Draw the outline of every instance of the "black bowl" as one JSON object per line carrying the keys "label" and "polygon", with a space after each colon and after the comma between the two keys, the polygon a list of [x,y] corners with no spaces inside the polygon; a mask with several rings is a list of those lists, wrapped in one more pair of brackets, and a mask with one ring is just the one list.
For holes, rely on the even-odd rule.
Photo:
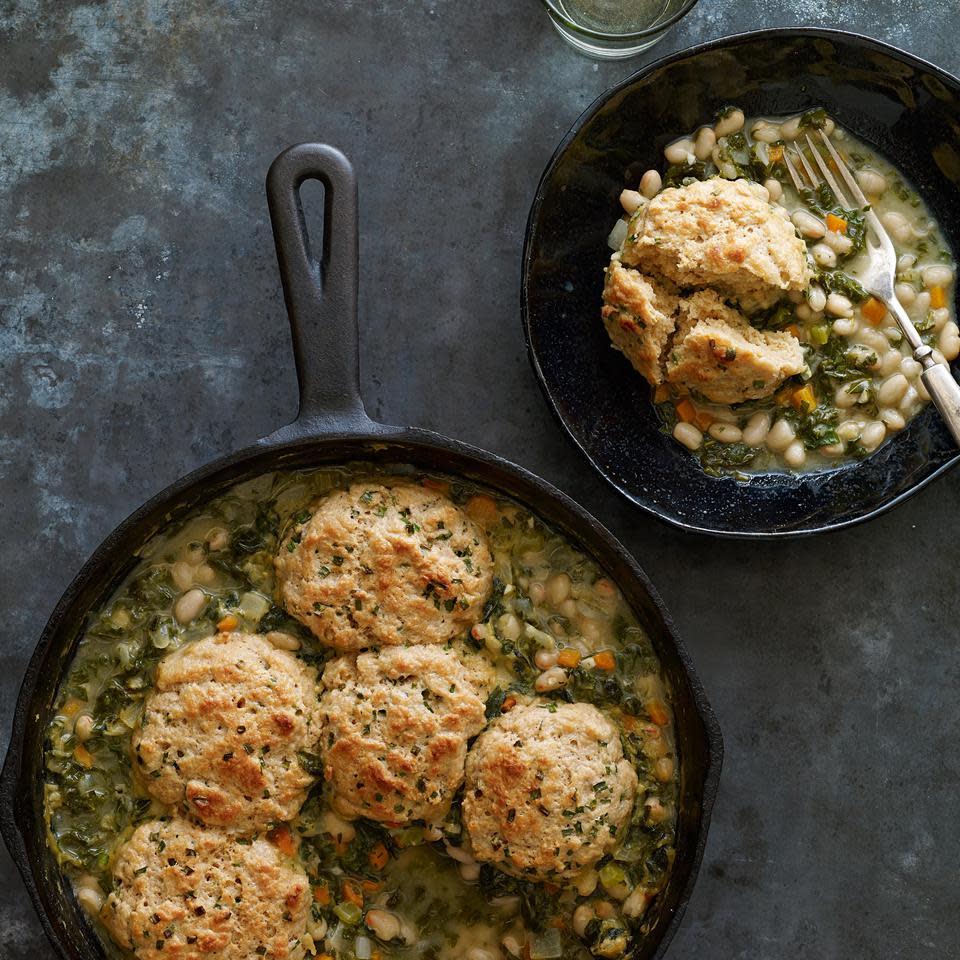
{"label": "black bowl", "polygon": [[603,270],[610,256],[605,239],[620,213],[618,194],[650,167],[662,168],[662,147],[684,131],[696,128],[726,104],[735,103],[749,116],[794,114],[818,105],[901,169],[923,196],[954,250],[960,239],[960,81],[927,62],[875,40],[833,30],[796,28],[760,31],[717,40],[655,62],[603,95],[584,113],[557,149],[540,182],[529,218],[523,260],[523,319],[531,360],[549,404],[576,445],[603,476],[629,500],[679,528],[734,537],[798,536],[846,526],[871,518],[907,498],[957,462],[960,455],[935,410],[928,406],[905,430],[866,459],[816,474],[758,474],[745,481],[707,476],[696,459],[662,431],[647,384],[611,346],[599,318]]}

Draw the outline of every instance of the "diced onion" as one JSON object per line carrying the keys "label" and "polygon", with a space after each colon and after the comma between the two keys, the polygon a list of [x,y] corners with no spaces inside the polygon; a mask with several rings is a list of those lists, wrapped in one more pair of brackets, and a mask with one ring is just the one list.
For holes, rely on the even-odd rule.
{"label": "diced onion", "polygon": [[367,936],[358,936],[354,942],[354,954],[358,960],[371,960],[372,954],[372,941]]}
{"label": "diced onion", "polygon": [[620,249],[627,238],[628,232],[628,222],[624,218],[617,221],[608,238],[608,245],[612,250],[616,251]]}

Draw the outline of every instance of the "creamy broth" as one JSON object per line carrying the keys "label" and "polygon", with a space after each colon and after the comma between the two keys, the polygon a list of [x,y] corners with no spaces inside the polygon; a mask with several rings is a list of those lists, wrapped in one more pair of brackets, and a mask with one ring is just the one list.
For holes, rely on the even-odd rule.
{"label": "creamy broth", "polygon": [[[954,260],[945,238],[915,189],[889,162],[817,109],[795,117],[747,118],[733,106],[721,112],[712,126],[702,127],[665,148],[666,171],[649,170],[621,199],[629,216],[664,189],[707,178],[744,179],[762,185],[775,209],[790,219],[806,246],[814,277],[805,292],[791,291],[774,309],[746,314],[756,329],[792,333],[803,347],[806,369],[780,386],[773,395],[734,404],[718,404],[674,384],[660,384],[653,396],[666,432],[698,456],[707,472],[715,475],[788,470],[825,470],[869,455],[902,430],[930,401],[920,377],[921,369],[891,314],[861,287],[865,262],[862,210],[843,210],[829,189],[797,194],[782,157],[802,144],[809,156],[806,135],[824,129],[853,172],[899,254],[896,294],[939,363],[950,363],[960,354],[960,339],[954,309]],[[611,237],[611,246],[618,251],[629,231],[630,217],[619,222]]]}
{"label": "creamy broth", "polygon": [[[615,585],[593,562],[521,506],[483,490],[452,480],[406,473],[401,479],[442,490],[487,532],[495,564],[493,593],[463,642],[492,661],[498,678],[486,705],[489,720],[530,699],[591,702],[616,724],[639,783],[632,815],[615,850],[566,886],[516,879],[475,861],[464,846],[458,797],[443,823],[394,827],[362,819],[347,821],[334,812],[320,778],[289,830],[312,887],[311,921],[299,948],[307,955],[362,960],[393,957],[485,960],[502,955],[537,958],[629,955],[643,939],[674,858],[678,770],[670,697],[650,642]],[[227,628],[265,634],[297,647],[296,656],[319,667],[333,655],[276,604],[273,557],[289,523],[321,494],[360,479],[381,482],[398,477],[359,467],[269,474],[233,489],[146,543],[130,575],[100,609],[93,611],[61,688],[47,732],[45,811],[50,847],[111,951],[116,951],[97,921],[119,848],[139,824],[175,813],[149,796],[132,774],[131,741],[161,658],[190,642]],[[323,773],[317,757],[307,752],[299,760],[311,774]],[[281,843],[286,826],[265,823],[262,832]]]}

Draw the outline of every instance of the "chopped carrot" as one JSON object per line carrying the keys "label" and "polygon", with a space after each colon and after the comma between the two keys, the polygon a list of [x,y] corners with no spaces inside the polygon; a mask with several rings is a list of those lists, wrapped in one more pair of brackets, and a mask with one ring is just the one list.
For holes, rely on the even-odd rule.
{"label": "chopped carrot", "polygon": [[621,727],[628,732],[633,732],[637,726],[637,719],[633,716],[629,714],[624,714],[621,721]]}
{"label": "chopped carrot", "polygon": [[802,412],[805,410],[808,412],[814,410],[817,406],[815,397],[811,384],[807,384],[793,391],[790,402],[795,409]]}
{"label": "chopped carrot", "polygon": [[345,900],[359,907],[363,906],[364,900],[363,893],[353,881],[346,879],[342,885],[342,895]]}
{"label": "chopped carrot", "polygon": [[334,957],[332,955],[325,953],[317,955],[317,960],[334,960]]}
{"label": "chopped carrot", "polygon": [[62,711],[64,715],[71,719],[77,715],[84,705],[84,702],[76,698],[70,698],[64,705]]}
{"label": "chopped carrot", "polygon": [[660,726],[664,726],[668,724],[670,720],[670,716],[664,703],[657,699],[652,699],[646,705],[646,710],[652,722]]}
{"label": "chopped carrot", "polygon": [[235,629],[239,623],[238,618],[232,614],[228,614],[219,621],[217,625],[218,630],[223,631],[229,631]]}
{"label": "chopped carrot", "polygon": [[568,669],[574,668],[578,665],[581,658],[580,652],[573,648],[565,648],[559,653],[557,662],[559,666]]}
{"label": "chopped carrot", "polygon": [[946,306],[946,295],[943,287],[939,286],[935,286],[930,289],[930,303],[932,308],[939,309]]}
{"label": "chopped carrot", "polygon": [[78,744],[74,751],[74,758],[79,764],[87,769],[91,769],[94,765],[95,759],[88,749],[82,744]]}
{"label": "chopped carrot", "polygon": [[370,864],[374,869],[379,870],[383,869],[389,861],[389,852],[385,844],[379,842],[371,849],[368,855],[368,860]]}
{"label": "chopped carrot", "polygon": [[606,671],[613,671],[616,667],[616,661],[612,651],[607,650],[596,653],[593,658],[595,668]]}
{"label": "chopped carrot", "polygon": [[552,882],[546,881],[543,885],[544,892],[551,896],[557,894],[561,888]]}
{"label": "chopped carrot", "polygon": [[776,145],[770,147],[769,154],[770,163],[782,162],[784,155],[784,148],[780,145]]}
{"label": "chopped carrot", "polygon": [[695,418],[694,422],[700,431],[706,431],[711,424],[713,423],[715,418],[708,411],[698,411]]}
{"label": "chopped carrot", "polygon": [[376,892],[381,889],[382,884],[380,882],[368,879],[364,879],[361,883],[361,887],[364,892],[371,893]]}
{"label": "chopped carrot", "polygon": [[848,222],[843,218],[828,212],[826,219],[826,223],[828,230],[842,234],[846,234],[848,226]]}
{"label": "chopped carrot", "polygon": [[880,300],[874,297],[870,297],[863,305],[861,309],[864,317],[871,325],[877,326],[885,319],[887,312],[887,308]]}
{"label": "chopped carrot", "polygon": [[507,713],[517,704],[517,699],[514,695],[509,695],[505,697],[501,706],[501,713]]}
{"label": "chopped carrot", "polygon": [[465,510],[469,517],[482,526],[490,528],[496,526],[499,520],[499,515],[495,501],[491,497],[483,495],[474,495],[466,503]]}
{"label": "chopped carrot", "polygon": [[557,915],[549,919],[548,926],[562,930],[565,926],[564,920],[561,916]]}
{"label": "chopped carrot", "polygon": [[323,906],[329,905],[331,901],[331,895],[329,886],[325,880],[322,883],[314,887],[313,896],[314,901]]}
{"label": "chopped carrot", "polygon": [[692,403],[688,398],[685,398],[676,404],[675,408],[678,419],[686,423],[691,423],[695,421],[697,413],[696,409]]}
{"label": "chopped carrot", "polygon": [[665,384],[660,384],[655,389],[653,398],[655,403],[662,403],[669,399],[670,393],[669,387]]}
{"label": "chopped carrot", "polygon": [[267,839],[271,842],[285,855],[289,857],[293,857],[296,851],[296,847],[293,835],[290,829],[285,823],[271,830],[267,834]]}
{"label": "chopped carrot", "polygon": [[423,478],[421,482],[421,485],[429,489],[445,494],[449,492],[450,486],[449,482],[428,476]]}
{"label": "chopped carrot", "polygon": [[786,333],[787,332],[799,340],[800,334],[800,330],[796,324],[789,324],[785,329]]}
{"label": "chopped carrot", "polygon": [[348,852],[350,844],[341,840],[337,840],[334,844],[334,851],[339,856],[344,856]]}

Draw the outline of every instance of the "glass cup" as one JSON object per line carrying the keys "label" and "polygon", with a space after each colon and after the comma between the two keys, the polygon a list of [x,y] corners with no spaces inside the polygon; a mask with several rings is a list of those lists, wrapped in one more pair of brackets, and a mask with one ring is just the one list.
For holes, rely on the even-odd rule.
{"label": "glass cup", "polygon": [[696,4],[697,0],[541,0],[546,8],[553,25],[565,40],[584,54],[599,59],[619,59],[633,56],[653,45]]}

